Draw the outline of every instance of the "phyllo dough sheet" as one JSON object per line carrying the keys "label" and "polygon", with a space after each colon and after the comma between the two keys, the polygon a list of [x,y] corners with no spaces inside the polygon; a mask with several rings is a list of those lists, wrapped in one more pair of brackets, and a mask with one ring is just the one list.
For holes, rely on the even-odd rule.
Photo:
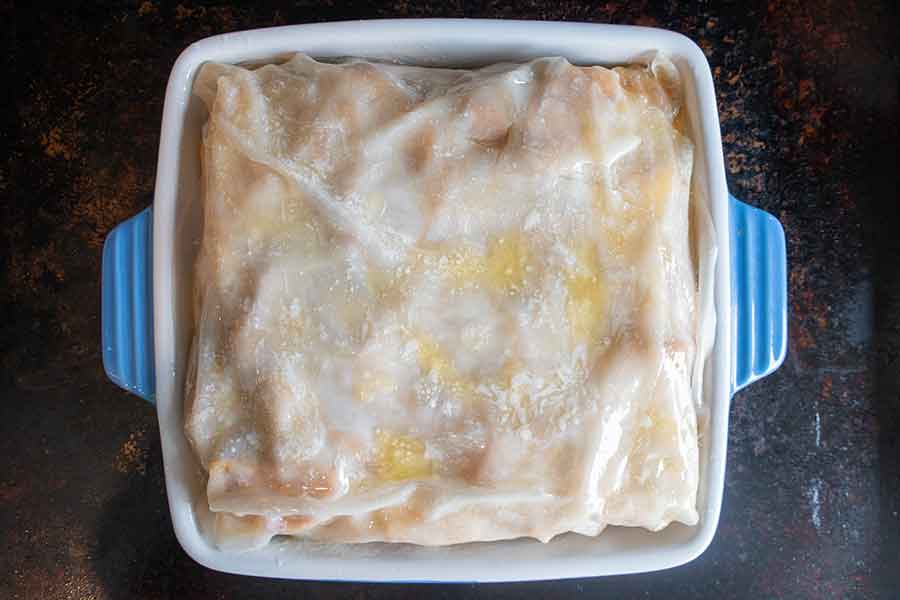
{"label": "phyllo dough sheet", "polygon": [[252,549],[281,534],[332,542],[384,541],[436,545],[530,536],[545,541],[565,531],[596,535],[609,523],[659,530],[673,521],[697,522],[698,434],[691,378],[697,354],[698,285],[688,236],[692,145],[681,127],[679,74],[663,57],[644,68],[575,67],[559,57],[467,70],[431,69],[357,61],[325,65],[300,53],[284,63],[254,69],[207,63],[198,75],[194,90],[210,110],[202,145],[204,224],[195,277],[195,334],[186,393],[186,433],[205,472],[210,535],[221,548]]}

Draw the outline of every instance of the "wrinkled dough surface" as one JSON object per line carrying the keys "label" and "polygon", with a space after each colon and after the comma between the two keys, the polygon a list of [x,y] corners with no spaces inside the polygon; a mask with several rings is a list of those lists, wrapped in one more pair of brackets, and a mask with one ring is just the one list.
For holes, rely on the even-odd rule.
{"label": "wrinkled dough surface", "polygon": [[649,68],[576,67],[556,57],[465,72],[354,62],[326,65],[299,54],[284,64],[251,69],[217,64],[204,65],[194,87],[211,112],[203,138],[204,229],[196,270],[194,355],[187,389],[186,433],[208,476],[209,532],[223,549],[253,549],[278,533],[339,542],[391,541],[433,545],[529,536],[545,541],[568,530],[594,536],[610,523],[659,530],[673,521],[697,522],[698,438],[691,379],[697,352],[697,283],[688,237],[692,145],[679,126],[678,73],[661,57]]}

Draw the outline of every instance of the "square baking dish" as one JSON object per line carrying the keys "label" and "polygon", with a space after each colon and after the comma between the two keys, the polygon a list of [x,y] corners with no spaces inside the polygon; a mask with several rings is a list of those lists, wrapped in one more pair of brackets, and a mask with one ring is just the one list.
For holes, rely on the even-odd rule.
{"label": "square baking dish", "polygon": [[[653,571],[684,564],[702,553],[714,537],[722,502],[730,399],[737,390],[776,369],[783,362],[786,346],[786,266],[784,232],[773,216],[735,200],[727,192],[715,94],[709,65],[701,49],[685,36],[660,29],[596,24],[463,20],[392,20],[312,24],[239,32],[204,39],[188,47],[174,64],[166,93],[153,206],[113,229],[103,249],[102,286],[102,337],[104,365],[110,380],[157,405],[168,499],[176,537],[190,557],[209,568],[233,573],[299,579],[370,581],[516,581],[581,577]],[[205,499],[200,468],[183,433],[183,388],[192,329],[191,305],[193,267],[201,228],[199,143],[206,111],[192,92],[193,79],[204,61],[250,64],[281,61],[297,51],[322,59],[351,56],[426,66],[471,67],[503,61],[524,61],[543,56],[563,56],[576,65],[645,63],[658,50],[668,55],[681,73],[690,132],[695,145],[692,197],[709,207],[719,254],[715,266],[714,304],[716,312],[715,341],[705,370],[700,454],[699,525],[690,527],[675,523],[654,534],[638,528],[609,527],[597,538],[566,533],[546,544],[524,539],[443,547],[423,547],[401,544],[329,545],[279,538],[261,550],[240,554],[221,551],[202,537],[194,507]]]}

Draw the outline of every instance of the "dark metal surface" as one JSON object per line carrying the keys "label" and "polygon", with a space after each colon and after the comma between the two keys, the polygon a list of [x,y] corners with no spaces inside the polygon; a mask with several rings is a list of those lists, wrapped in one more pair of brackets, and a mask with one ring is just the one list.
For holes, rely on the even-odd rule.
{"label": "dark metal surface", "polygon": [[[0,191],[3,229],[0,343],[0,598],[201,598],[392,597],[505,598],[557,596],[590,597],[896,597],[900,581],[900,408],[900,226],[898,194],[898,24],[896,3],[849,1],[692,3],[503,1],[247,3],[82,2],[77,8],[15,7],[1,0],[4,99]],[[661,26],[688,34],[707,52],[716,79],[730,187],[735,196],[775,214],[786,228],[789,255],[790,347],[783,369],[735,396],[732,409],[725,498],[719,531],[709,551],[686,567],[647,575],[550,583],[468,586],[339,585],[255,579],[215,573],[192,562],[177,545],[168,516],[156,418],[152,407],[114,387],[102,373],[99,342],[99,264],[101,244],[110,228],[151,202],[164,87],[174,58],[189,42],[215,33],[278,24],[390,16],[466,16],[562,19]]]}

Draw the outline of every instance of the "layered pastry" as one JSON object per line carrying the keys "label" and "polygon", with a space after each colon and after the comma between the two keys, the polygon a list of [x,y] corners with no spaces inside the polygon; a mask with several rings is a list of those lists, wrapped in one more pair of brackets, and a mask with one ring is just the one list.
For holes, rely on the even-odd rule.
{"label": "layered pastry", "polygon": [[299,54],[282,64],[253,68],[207,63],[193,87],[209,110],[202,147],[204,221],[195,273],[194,336],[186,391],[185,432],[207,478],[202,506],[209,509],[208,533],[221,548],[250,550],[281,534],[329,542],[402,542],[431,545],[530,537],[545,541],[566,531],[595,536],[609,524],[661,529],[672,522],[697,523],[698,435],[693,376],[698,355],[698,281],[689,232],[692,145],[682,125],[678,71],[661,56],[645,67],[575,67],[559,57],[466,70],[424,68],[351,60],[329,65]]}

